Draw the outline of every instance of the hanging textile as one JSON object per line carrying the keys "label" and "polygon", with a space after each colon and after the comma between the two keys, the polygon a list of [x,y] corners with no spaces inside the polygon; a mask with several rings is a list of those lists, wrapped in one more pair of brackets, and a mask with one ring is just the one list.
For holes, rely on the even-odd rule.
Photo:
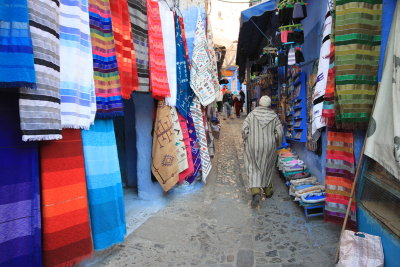
{"label": "hanging textile", "polygon": [[0,266],[14,267],[27,266],[42,266],[41,243],[41,219],[40,208],[38,147],[36,142],[24,143],[21,139],[18,115],[18,94],[12,93],[2,93],[0,99],[0,122],[1,126],[0,135],[0,205]]}
{"label": "hanging textile", "polygon": [[333,127],[335,124],[335,109],[334,105],[335,89],[335,48],[333,44],[331,44],[330,63],[329,69],[328,72],[328,77],[327,84],[324,97],[324,102],[323,106],[322,115],[325,119],[326,123],[329,127]]}
{"label": "hanging textile", "polygon": [[186,151],[188,167],[187,169],[179,173],[179,183],[181,183],[187,179],[187,178],[193,174],[194,170],[193,160],[192,156],[192,152],[190,144],[190,140],[188,128],[187,121],[182,115],[178,113],[178,117],[181,128],[182,129],[183,139]]}
{"label": "hanging textile", "polygon": [[165,59],[168,81],[170,92],[170,97],[165,98],[165,103],[169,106],[174,107],[176,106],[177,98],[177,67],[176,46],[176,42],[175,25],[174,14],[169,8],[166,2],[159,2],[159,7],[162,29],[163,40]]}
{"label": "hanging textile", "polygon": [[367,133],[367,137],[365,149],[365,154],[379,163],[396,178],[400,180],[400,48],[399,46],[400,38],[398,34],[400,30],[400,2],[397,2],[397,5],[387,45],[382,78],[377,96],[374,110]]}
{"label": "hanging textile", "polygon": [[196,131],[197,138],[200,148],[201,163],[202,177],[203,182],[206,183],[206,179],[212,168],[211,163],[210,155],[209,155],[207,139],[206,134],[202,110],[201,105],[199,100],[196,96],[193,100],[191,107],[191,113]]}
{"label": "hanging textile", "polygon": [[177,16],[175,16],[176,45],[176,54],[177,76],[177,96],[176,107],[180,114],[187,118],[190,111],[190,106],[193,99],[194,94],[191,88],[190,89],[189,76],[190,72],[187,58],[186,53],[184,35],[183,37],[184,31],[182,27],[181,19]]}
{"label": "hanging textile", "polygon": [[[338,100],[334,102],[337,107],[336,120],[337,127],[352,129],[357,128],[366,128],[368,123],[376,92],[381,38],[381,28],[382,0],[361,0],[357,1],[343,0],[336,0],[335,40],[336,89]],[[351,19],[352,23],[348,24]]]}
{"label": "hanging textile", "polygon": [[150,82],[152,95],[155,99],[161,99],[171,96],[166,69],[166,65],[164,49],[164,45],[160,15],[159,4],[156,0],[147,0],[148,16],[148,27],[149,49]]}
{"label": "hanging textile", "polygon": [[178,17],[179,21],[181,32],[184,48],[185,55],[188,66],[189,64],[190,66],[189,59],[188,45],[187,43],[186,34],[184,25],[184,21],[182,17]]}
{"label": "hanging textile", "polygon": [[166,106],[164,100],[159,100],[157,106],[156,116],[153,136],[152,159],[152,172],[164,190],[165,191],[169,191],[178,181],[179,175],[179,171],[175,141],[175,137],[171,115],[170,108]]}
{"label": "hanging textile", "polygon": [[190,76],[190,85],[192,89],[195,93],[199,99],[200,103],[204,106],[211,104],[215,99],[215,90],[213,82],[214,77],[213,66],[212,58],[209,52],[208,45],[208,41],[206,37],[206,34],[200,13],[198,16],[195,37],[193,55]]}
{"label": "hanging textile", "polygon": [[138,75],[139,87],[138,91],[145,92],[149,92],[150,88],[149,83],[149,65],[148,28],[147,11],[146,0],[128,0],[130,19],[134,44],[134,48],[136,55],[136,59]]}
{"label": "hanging textile", "polygon": [[91,46],[88,7],[86,0],[78,0],[72,2],[68,0],[61,0],[60,3],[60,88],[61,102],[61,122],[63,128],[88,129],[94,121],[96,110],[96,104],[94,88],[92,50]]}
{"label": "hanging textile", "polygon": [[95,90],[97,107],[97,118],[110,118],[123,115],[123,103],[121,94],[120,81],[113,33],[112,28],[111,15],[109,1],[107,0],[89,0],[90,29],[92,46],[94,73]]}
{"label": "hanging textile", "polygon": [[114,127],[116,140],[117,144],[119,163],[121,172],[121,176],[124,184],[129,187],[133,187],[137,186],[137,158],[136,135],[136,130],[135,107],[132,99],[124,100],[124,117],[114,119]]}
{"label": "hanging textile", "polygon": [[84,163],[82,148],[82,138],[79,130],[68,129],[64,129],[62,133],[64,139],[56,141],[50,141],[41,143],[40,159],[41,163],[42,207],[43,237],[43,261],[44,266],[71,266],[91,254],[92,250],[92,242],[90,232],[86,185]]}
{"label": "hanging textile", "polygon": [[204,8],[205,7],[193,6],[193,7],[187,8],[183,13],[183,20],[186,36],[187,43],[188,59],[189,63],[191,63],[194,48],[195,34],[198,16],[200,12],[202,19],[204,23],[206,19],[206,14]]}
{"label": "hanging textile", "polygon": [[59,38],[59,7],[53,0],[28,0],[29,17],[30,21],[29,25],[32,39],[37,90],[25,87],[20,88],[20,96],[19,105],[22,136],[23,141],[57,140],[62,138],[61,133],[60,95]]}
{"label": "hanging textile", "polygon": [[133,45],[132,35],[129,15],[128,10],[127,0],[109,0],[110,4],[112,21],[112,27],[114,35],[118,67],[120,78],[120,82],[122,97],[130,100],[132,92],[138,90],[139,85],[137,68],[136,63],[136,56]]}
{"label": "hanging textile", "polygon": [[93,243],[95,250],[101,250],[123,241],[126,233],[126,227],[124,202],[118,158],[113,122],[112,120],[96,120],[94,125],[90,129],[82,132],[83,147],[85,163],[87,186]]}
{"label": "hanging textile", "polygon": [[30,35],[28,9],[27,0],[16,1],[0,0],[0,42],[1,46],[0,55],[0,87],[7,91],[13,92],[17,92],[15,88],[24,87],[32,89],[36,88],[35,82],[36,82],[35,76],[34,61],[32,42]]}
{"label": "hanging textile", "polygon": [[[328,140],[326,156],[326,191],[325,214],[325,220],[328,221],[341,224],[343,222],[348,204],[355,173],[354,144],[354,140],[353,133],[342,132],[329,129],[328,132]],[[351,212],[348,223],[348,227],[352,229],[356,229],[356,204],[353,200],[351,207]]]}
{"label": "hanging textile", "polygon": [[[211,23],[210,19],[206,19],[207,23],[207,31],[208,49],[209,53],[211,56],[211,61],[212,75],[213,73],[212,79],[213,77],[212,82],[214,86],[214,91],[216,92],[220,92],[220,87],[218,73],[217,59],[214,47],[212,31]],[[232,86],[237,86],[237,83],[233,83]]]}
{"label": "hanging textile", "polygon": [[326,119],[322,116],[324,103],[324,97],[326,92],[328,77],[328,73],[330,65],[330,52],[331,44],[332,22],[333,22],[331,12],[333,8],[333,1],[328,1],[323,29],[322,38],[322,42],[320,50],[320,54],[318,64],[318,74],[313,95],[313,107],[312,130],[312,136],[320,136],[320,129],[326,126]]}
{"label": "hanging textile", "polygon": [[191,112],[188,113],[187,124],[189,134],[192,157],[194,170],[192,175],[187,178],[187,182],[192,183],[196,180],[199,175],[202,168],[202,165],[200,153],[200,147],[193,119],[192,114]]}
{"label": "hanging textile", "polygon": [[186,153],[186,149],[184,141],[183,132],[179,122],[178,112],[177,114],[176,108],[172,107],[170,109],[171,115],[172,125],[175,138],[176,153],[177,157],[179,173],[183,172],[185,170],[189,167],[188,162],[187,154]]}

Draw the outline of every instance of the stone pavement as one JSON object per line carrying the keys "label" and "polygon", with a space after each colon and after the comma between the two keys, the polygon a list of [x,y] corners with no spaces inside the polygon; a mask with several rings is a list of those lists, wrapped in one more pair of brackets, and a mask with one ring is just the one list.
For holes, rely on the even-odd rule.
{"label": "stone pavement", "polygon": [[301,208],[290,199],[282,179],[276,174],[273,180],[275,193],[272,198],[262,201],[258,209],[250,209],[251,196],[244,186],[246,182],[243,161],[243,149],[241,134],[242,119],[222,121],[221,136],[216,145],[216,155],[213,161],[214,168],[208,179],[207,185],[195,193],[175,198],[169,205],[151,217],[121,244],[116,246],[108,256],[94,266],[216,266],[220,267],[275,266],[289,267],[293,266],[334,266],[333,259],[339,233],[339,226],[324,222],[321,218],[313,218],[307,223]]}

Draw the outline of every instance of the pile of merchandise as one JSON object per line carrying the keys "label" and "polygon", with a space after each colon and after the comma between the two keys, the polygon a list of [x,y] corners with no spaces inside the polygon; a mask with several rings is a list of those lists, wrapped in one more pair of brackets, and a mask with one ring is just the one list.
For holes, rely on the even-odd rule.
{"label": "pile of merchandise", "polygon": [[[286,179],[286,184],[289,188],[289,195],[293,197],[293,200],[298,202],[305,210],[306,217],[311,217],[307,211],[313,208],[319,208],[325,204],[325,186],[319,183],[316,178],[311,176],[310,172],[305,164],[294,151],[287,147],[285,147],[278,150],[278,161],[277,166],[282,175]],[[312,216],[316,216],[315,212]]]}

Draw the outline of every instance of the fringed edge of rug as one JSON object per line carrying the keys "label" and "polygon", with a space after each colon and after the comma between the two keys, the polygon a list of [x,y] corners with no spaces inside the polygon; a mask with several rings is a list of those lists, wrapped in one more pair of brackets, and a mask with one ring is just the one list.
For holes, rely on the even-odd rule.
{"label": "fringed edge of rug", "polygon": [[62,135],[60,134],[52,134],[48,135],[23,135],[22,137],[22,141],[26,142],[29,141],[47,141],[56,140],[60,140],[62,139]]}
{"label": "fringed edge of rug", "polygon": [[82,126],[69,124],[64,124],[63,123],[62,128],[72,129],[81,130],[89,130],[91,125],[95,124],[93,123],[95,122],[91,122],[90,125],[86,126]]}

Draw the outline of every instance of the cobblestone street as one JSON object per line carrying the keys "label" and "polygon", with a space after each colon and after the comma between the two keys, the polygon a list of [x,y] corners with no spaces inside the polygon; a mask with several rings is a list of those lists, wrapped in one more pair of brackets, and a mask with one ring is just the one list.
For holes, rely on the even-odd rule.
{"label": "cobblestone street", "polygon": [[236,266],[280,266],[284,267],[295,266],[333,266],[333,260],[339,234],[339,226],[324,222],[322,218],[314,218],[307,223],[302,209],[290,199],[282,178],[276,173],[273,180],[274,186],[274,194],[272,198],[262,201],[258,209],[250,209],[251,196],[245,188],[246,178],[244,170],[242,141],[240,132],[243,119],[222,121],[221,137],[216,143],[216,155],[213,161],[213,170],[208,179],[207,185],[194,193],[177,197],[166,207],[150,218],[121,244],[115,247],[110,255],[94,266],[219,266],[223,267]]}

